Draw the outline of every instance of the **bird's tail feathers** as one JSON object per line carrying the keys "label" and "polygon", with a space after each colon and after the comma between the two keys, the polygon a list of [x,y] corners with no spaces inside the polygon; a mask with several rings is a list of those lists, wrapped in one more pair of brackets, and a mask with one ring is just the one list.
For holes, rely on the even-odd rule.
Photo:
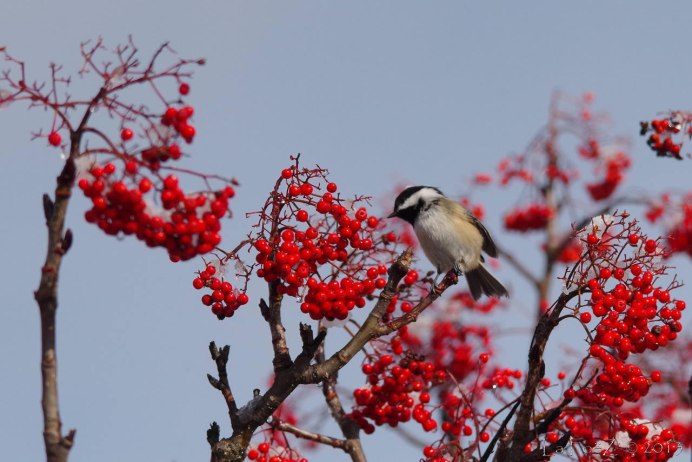
{"label": "bird's tail feathers", "polygon": [[506,288],[487,270],[482,263],[478,267],[472,270],[465,272],[465,276],[471,293],[474,299],[477,300],[484,294],[488,296],[508,297],[508,293]]}

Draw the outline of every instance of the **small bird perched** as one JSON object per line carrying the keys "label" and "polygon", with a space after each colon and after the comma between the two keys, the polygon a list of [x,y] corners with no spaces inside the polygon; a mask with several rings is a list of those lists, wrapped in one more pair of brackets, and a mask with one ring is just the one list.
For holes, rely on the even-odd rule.
{"label": "small bird perched", "polygon": [[438,188],[427,186],[411,186],[402,191],[395,200],[394,209],[390,217],[398,217],[410,223],[414,229],[424,253],[439,273],[446,273],[453,269],[464,274],[468,282],[469,289],[474,299],[478,300],[483,294],[490,296],[508,296],[507,290],[483,265],[484,260],[481,250],[492,257],[497,257],[497,249],[488,231],[478,219],[461,205],[445,196]]}

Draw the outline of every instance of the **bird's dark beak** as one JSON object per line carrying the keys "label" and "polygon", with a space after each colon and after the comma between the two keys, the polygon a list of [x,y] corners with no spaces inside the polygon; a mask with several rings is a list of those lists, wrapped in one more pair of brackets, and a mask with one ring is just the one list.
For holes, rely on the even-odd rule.
{"label": "bird's dark beak", "polygon": [[389,218],[395,217],[397,216],[396,212],[393,212],[386,217]]}

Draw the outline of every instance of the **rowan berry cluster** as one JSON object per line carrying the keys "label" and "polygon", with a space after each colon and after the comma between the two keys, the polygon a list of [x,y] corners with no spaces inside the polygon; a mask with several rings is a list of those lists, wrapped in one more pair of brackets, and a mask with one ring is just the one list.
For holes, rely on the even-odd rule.
{"label": "rowan berry cluster", "polygon": [[548,223],[554,216],[554,210],[545,204],[535,203],[522,208],[515,209],[507,213],[504,218],[505,229],[522,232],[544,229]]}
{"label": "rowan berry cluster", "polygon": [[574,238],[568,242],[557,257],[558,262],[569,264],[577,262],[581,258],[583,247],[581,240]]}
{"label": "rowan berry cluster", "polygon": [[[421,425],[425,431],[431,431],[437,428],[437,422],[427,408],[431,398],[430,389],[446,380],[446,372],[436,368],[433,363],[426,361],[422,357],[405,353],[397,363],[392,355],[386,354],[379,357],[370,357],[362,367],[363,374],[367,374],[368,386],[356,389],[353,393],[356,405],[350,415],[366,433],[372,433],[375,428],[368,420],[379,426],[386,424],[395,427],[400,423],[407,422],[412,418]],[[393,349],[401,348],[401,340],[395,337],[392,341]]]}
{"label": "rowan berry cluster", "polygon": [[673,113],[670,117],[662,119],[654,119],[651,121],[642,121],[640,124],[640,134],[644,136],[648,135],[647,144],[659,157],[671,157],[682,161],[681,151],[683,143],[682,139],[675,141],[676,136],[682,138],[681,132],[689,137],[692,133],[688,127],[685,131],[685,127],[689,125],[687,119],[689,115],[686,116],[682,113]]}
{"label": "rowan berry cluster", "polygon": [[[602,454],[626,458],[621,460],[668,460],[675,451],[661,451],[656,454],[645,454],[640,446],[669,442],[675,435],[669,428],[652,435],[644,425],[633,425],[627,416],[631,414],[631,407],[649,393],[653,385],[662,381],[662,372],[655,370],[647,374],[637,364],[625,362],[633,355],[665,347],[676,339],[682,328],[680,321],[686,302],[671,297],[671,292],[681,285],[676,280],[664,285],[665,266],[661,263],[665,253],[657,241],[644,236],[635,220],[630,220],[627,213],[595,218],[579,235],[585,250],[582,257],[568,278],[565,290],[570,291],[580,286],[591,295],[588,299],[581,299],[575,313],[589,331],[590,343],[588,358],[593,362],[593,377],[580,388],[570,387],[564,391],[564,400],[578,399],[583,405],[563,414],[546,437],[547,444],[557,442],[560,428],[569,430],[573,438],[581,438],[584,445],[593,447],[598,441],[615,438],[617,432],[625,432],[633,443],[628,447],[613,446]],[[609,425],[594,425],[594,421],[602,419],[607,415],[611,416]],[[526,451],[534,450],[535,443],[527,445]],[[596,417],[589,409],[601,412],[601,417]],[[597,321],[596,327],[589,327],[593,321]]]}
{"label": "rowan berry cluster", "polygon": [[[67,88],[72,80],[61,76],[61,66],[52,65],[50,85],[38,82],[28,85],[24,73],[24,64],[8,56],[6,60],[16,65],[20,73],[20,79],[7,70],[0,78],[12,90],[8,102],[31,101],[32,106],[44,107],[53,113],[53,123],[47,135],[36,133],[35,138],[46,139],[51,146],[62,147],[66,165],[62,180],[72,186],[74,179],[92,205],[84,217],[110,235],[133,235],[151,247],[164,247],[172,261],[186,260],[211,251],[220,241],[220,219],[228,213],[228,201],[235,193],[231,186],[212,189],[208,180],[222,178],[167,166],[167,173],[162,172],[164,161],[181,159],[182,153],[177,141],[181,138],[188,143],[192,142],[196,130],[189,122],[194,111],[192,106],[183,106],[181,98],[189,93],[190,85],[181,81],[191,75],[190,66],[204,64],[203,60],[186,60],[175,57],[173,62],[162,65],[173,54],[166,44],[160,47],[149,62],[141,62],[133,42],[117,47],[111,52],[99,41],[82,44],[81,50],[84,63],[80,75],[96,77],[99,87],[92,97],[73,97]],[[153,89],[154,103],[127,102],[126,90],[142,83]],[[186,193],[181,186],[175,172],[183,172],[203,179],[207,186],[204,192]],[[118,135],[112,136],[109,130],[94,125],[100,114],[107,114],[117,127]],[[165,99],[164,80],[180,83],[174,102]],[[158,104],[166,108],[162,115],[149,108]],[[139,95],[146,101],[148,95]]]}
{"label": "rowan berry cluster", "polygon": [[604,154],[600,148],[597,140],[589,140],[590,154],[587,158],[597,162],[596,171],[601,171],[603,175],[603,179],[598,182],[594,182],[586,184],[586,190],[594,201],[600,201],[611,197],[614,192],[624,179],[624,173],[629,169],[631,162],[629,156],[622,151],[616,150],[615,152]]}
{"label": "rowan berry cluster", "polygon": [[194,112],[194,108],[191,106],[184,106],[180,108],[169,106],[161,117],[161,124],[165,127],[172,127],[187,143],[191,143],[196,133],[195,127],[190,123],[190,119]]}
{"label": "rowan berry cluster", "polygon": [[688,195],[684,200],[682,205],[681,216],[677,220],[669,231],[668,240],[669,249],[672,254],[679,253],[686,254],[692,258],[692,195]]}
{"label": "rowan berry cluster", "polygon": [[251,461],[262,462],[308,462],[308,459],[303,457],[295,450],[289,447],[277,445],[272,445],[273,441],[263,442],[254,447],[250,447],[247,451],[247,459]]}
{"label": "rowan berry cluster", "polygon": [[327,179],[327,171],[318,167],[311,169],[299,167],[298,158],[294,158],[296,164],[283,170],[263,209],[255,214],[259,215],[257,231],[249,236],[248,242],[256,253],[253,264],[248,265],[257,276],[271,285],[278,294],[301,298],[300,310],[314,319],[344,320],[353,308],[365,306],[367,297],[385,286],[387,267],[397,255],[391,245],[396,242],[396,236],[390,232],[384,232],[378,218],[371,215],[362,204],[366,199],[361,197],[346,201],[338,192],[338,185]]}
{"label": "rowan berry cluster", "polygon": [[[187,194],[181,188],[175,175],[155,178],[155,182],[145,175],[139,174],[137,169],[128,167],[133,164],[126,163],[124,175],[118,171],[114,163],[109,162],[101,166],[92,166],[86,175],[77,182],[86,197],[90,199],[92,206],[85,214],[86,221],[95,224],[108,235],[132,235],[143,241],[150,247],[165,247],[172,261],[188,260],[196,256],[208,253],[220,243],[220,221],[228,212],[228,200],[236,194],[230,185],[219,191],[203,193]],[[160,201],[162,208],[156,207],[153,201],[147,199],[148,195]]]}
{"label": "rowan berry cluster", "polygon": [[228,317],[232,317],[234,313],[239,307],[248,303],[249,299],[245,292],[241,292],[222,276],[220,278],[214,276],[217,272],[216,267],[212,265],[208,265],[192,282],[194,288],[199,290],[205,288],[209,289],[212,293],[204,294],[201,299],[203,305],[211,307],[211,312],[221,320]]}
{"label": "rowan berry cluster", "polygon": [[476,311],[482,313],[489,313],[499,307],[504,305],[502,298],[492,297],[483,298],[477,301],[473,299],[471,293],[466,290],[461,290],[451,295],[448,299],[451,302],[458,303],[461,308],[464,309]]}

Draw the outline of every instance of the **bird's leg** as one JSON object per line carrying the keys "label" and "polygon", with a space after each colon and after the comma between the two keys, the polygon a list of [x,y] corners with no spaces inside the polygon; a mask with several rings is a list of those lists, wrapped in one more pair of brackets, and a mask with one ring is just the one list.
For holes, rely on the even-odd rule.
{"label": "bird's leg", "polygon": [[441,273],[438,269],[438,271],[436,274],[436,275],[432,281],[431,288],[431,292],[437,284],[437,282],[441,274]]}

